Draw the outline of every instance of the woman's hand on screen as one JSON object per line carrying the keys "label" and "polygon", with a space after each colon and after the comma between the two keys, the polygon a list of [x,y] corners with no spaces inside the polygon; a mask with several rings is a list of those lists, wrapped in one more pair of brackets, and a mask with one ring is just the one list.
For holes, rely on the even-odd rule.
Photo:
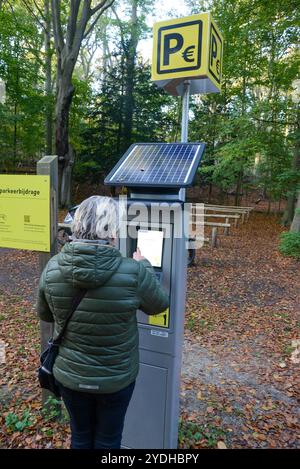
{"label": "woman's hand on screen", "polygon": [[144,255],[143,257],[139,248],[137,248],[137,249],[133,254],[133,259],[137,261],[139,261],[145,259]]}

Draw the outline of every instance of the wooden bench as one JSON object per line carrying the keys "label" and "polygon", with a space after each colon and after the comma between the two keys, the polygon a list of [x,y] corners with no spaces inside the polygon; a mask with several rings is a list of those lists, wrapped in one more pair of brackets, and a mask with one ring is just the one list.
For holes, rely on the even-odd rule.
{"label": "wooden bench", "polygon": [[205,221],[203,222],[194,222],[193,224],[197,226],[203,226],[220,227],[224,227],[224,234],[228,235],[229,234],[229,230],[230,226],[231,226],[229,222],[224,223],[214,222],[209,222]]}
{"label": "wooden bench", "polygon": [[242,222],[244,222],[245,216],[246,215],[248,221],[250,214],[250,213],[253,209],[253,207],[245,207],[239,206],[241,207],[233,206],[225,206],[219,205],[205,204],[204,206],[204,210],[207,211],[225,212],[228,213],[242,214]]}
{"label": "wooden bench", "polygon": [[210,212],[217,212],[227,214],[229,215],[234,214],[232,215],[237,214],[241,215],[241,220],[243,224],[245,220],[245,216],[247,216],[247,221],[249,217],[249,212],[245,210],[239,209],[241,210],[231,209],[227,209],[212,207],[205,207],[204,210],[205,213]]}
{"label": "wooden bench", "polygon": [[219,205],[217,204],[204,204],[205,206],[210,207],[228,208],[231,209],[240,209],[245,210],[252,211],[254,207],[238,206]]}
{"label": "wooden bench", "polygon": [[[235,226],[236,228],[240,219],[244,224],[246,216],[249,219],[250,212],[253,210],[253,207],[242,207],[230,206],[207,204],[203,204],[201,211],[197,213],[197,204],[191,204],[191,213],[190,211],[191,219],[190,224],[192,227],[192,231],[196,230],[197,226],[212,226],[211,239],[211,245],[216,248],[217,242],[218,228],[223,226],[225,235],[229,235],[230,220],[234,220]],[[225,219],[225,223],[223,223],[212,221],[206,221],[212,219]],[[204,221],[196,221],[200,217]]]}
{"label": "wooden bench", "polygon": [[231,219],[234,219],[235,223],[235,227],[237,227],[238,223],[239,220],[241,215],[239,214],[217,214],[211,213],[213,214],[208,213],[204,213],[203,216],[205,218],[220,218],[224,219],[225,217],[225,223],[229,223],[230,218]]}

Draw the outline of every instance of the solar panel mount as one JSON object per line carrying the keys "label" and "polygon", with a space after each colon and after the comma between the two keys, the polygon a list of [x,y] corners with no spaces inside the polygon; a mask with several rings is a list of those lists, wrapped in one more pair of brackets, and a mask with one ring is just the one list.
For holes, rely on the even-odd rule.
{"label": "solar panel mount", "polygon": [[104,180],[105,184],[117,186],[138,187],[160,187],[179,188],[191,186],[204,151],[205,147],[205,143],[136,143],[131,146]]}

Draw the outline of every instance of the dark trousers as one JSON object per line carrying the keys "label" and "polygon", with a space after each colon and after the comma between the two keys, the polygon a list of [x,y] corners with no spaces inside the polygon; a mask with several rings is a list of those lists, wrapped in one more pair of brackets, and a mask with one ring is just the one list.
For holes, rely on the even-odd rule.
{"label": "dark trousers", "polygon": [[120,449],[125,416],[134,389],[135,381],[125,388],[117,392],[108,394],[98,394],[74,391],[59,384],[62,397],[70,417],[71,433],[71,449]]}

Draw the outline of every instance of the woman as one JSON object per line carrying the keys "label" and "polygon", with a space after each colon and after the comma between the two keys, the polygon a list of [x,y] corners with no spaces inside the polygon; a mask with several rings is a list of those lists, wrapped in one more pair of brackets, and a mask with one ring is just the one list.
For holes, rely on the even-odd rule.
{"label": "woman", "polygon": [[123,257],[115,245],[118,234],[118,203],[109,197],[93,196],[81,203],[76,212],[73,227],[73,242],[65,245],[59,254],[50,259],[40,279],[38,302],[38,314],[41,319],[48,322],[55,322],[55,336],[59,333],[72,306],[73,299],[81,289],[87,289],[86,293],[73,315],[67,327],[54,368],[54,374],[70,417],[71,431],[71,448],[78,449],[120,448],[125,415],[133,392],[139,365],[138,342],[138,331],[136,317],[136,310],[141,309],[148,314],[157,314],[168,308],[168,297],[157,280],[151,264],[138,251],[133,254],[133,259]]}

